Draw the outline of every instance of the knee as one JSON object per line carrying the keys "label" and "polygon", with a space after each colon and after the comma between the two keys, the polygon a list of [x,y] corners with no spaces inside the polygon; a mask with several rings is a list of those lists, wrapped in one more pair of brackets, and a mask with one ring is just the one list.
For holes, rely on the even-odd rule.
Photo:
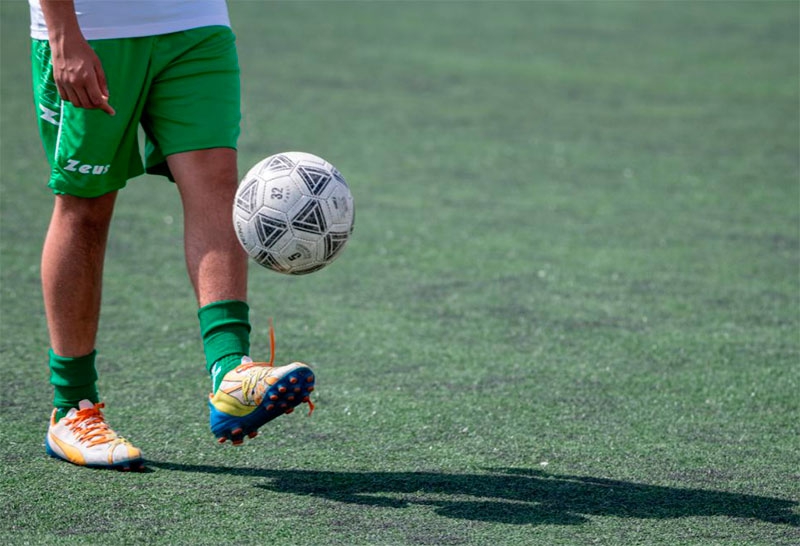
{"label": "knee", "polygon": [[103,233],[107,231],[112,217],[116,192],[95,198],[84,198],[67,195],[57,195],[52,218],[64,228],[83,233]]}

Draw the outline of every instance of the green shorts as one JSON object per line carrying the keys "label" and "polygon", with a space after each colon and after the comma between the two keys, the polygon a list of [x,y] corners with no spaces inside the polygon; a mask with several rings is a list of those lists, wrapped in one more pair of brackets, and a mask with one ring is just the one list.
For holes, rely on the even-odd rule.
{"label": "green shorts", "polygon": [[[101,61],[108,82],[109,103],[117,113],[112,117],[102,111],[78,108],[60,98],[54,82],[50,48],[47,40],[33,40],[32,53],[34,101],[37,109],[39,130],[51,168],[50,186],[54,192],[83,197],[95,197],[123,188],[128,180],[145,172],[164,175],[172,179],[166,164],[166,157],[175,153],[221,147],[236,149],[241,120],[239,67],[234,35],[229,27],[212,26],[150,37],[96,40],[89,42]],[[144,161],[140,150],[139,125],[145,134]]]}

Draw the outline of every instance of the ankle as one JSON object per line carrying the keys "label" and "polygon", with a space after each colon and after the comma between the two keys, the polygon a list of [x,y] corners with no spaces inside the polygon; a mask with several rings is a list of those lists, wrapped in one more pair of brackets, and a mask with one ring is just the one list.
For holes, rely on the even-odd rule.
{"label": "ankle", "polygon": [[54,421],[57,423],[58,422],[67,415],[70,409],[73,409],[70,407],[59,407],[54,409],[56,409],[55,417]]}
{"label": "ankle", "polygon": [[215,362],[211,369],[212,387],[212,393],[216,393],[226,374],[240,365],[244,355],[240,354],[231,354],[220,359]]}

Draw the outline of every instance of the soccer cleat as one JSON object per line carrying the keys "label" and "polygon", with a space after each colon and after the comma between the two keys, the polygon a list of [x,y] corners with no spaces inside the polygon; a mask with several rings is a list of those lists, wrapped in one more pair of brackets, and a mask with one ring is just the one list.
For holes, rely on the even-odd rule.
{"label": "soccer cleat", "polygon": [[230,439],[234,445],[241,445],[245,437],[254,438],[257,434],[258,428],[281,415],[292,413],[295,407],[303,403],[310,404],[309,416],[315,407],[310,399],[310,394],[314,389],[315,378],[311,369],[306,364],[295,362],[284,366],[274,367],[268,362],[254,362],[248,357],[243,357],[240,365],[225,375],[216,393],[209,396],[210,419],[211,431],[221,444]]}
{"label": "soccer cleat", "polygon": [[56,422],[55,418],[57,410],[53,410],[45,444],[47,453],[54,457],[62,459],[77,465],[98,468],[109,468],[123,470],[137,470],[143,468],[143,458],[140,450],[118,435],[108,426],[101,411],[103,403],[93,403],[88,400],[81,400],[78,408],[71,408],[65,417]]}

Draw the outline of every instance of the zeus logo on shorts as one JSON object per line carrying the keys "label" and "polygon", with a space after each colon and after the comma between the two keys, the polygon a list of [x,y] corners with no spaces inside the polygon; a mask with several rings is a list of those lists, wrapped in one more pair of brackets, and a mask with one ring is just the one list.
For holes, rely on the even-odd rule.
{"label": "zeus logo on shorts", "polygon": [[110,165],[94,165],[80,162],[79,160],[67,159],[67,165],[63,167],[65,171],[76,172],[82,174],[102,175],[107,173],[110,169]]}

